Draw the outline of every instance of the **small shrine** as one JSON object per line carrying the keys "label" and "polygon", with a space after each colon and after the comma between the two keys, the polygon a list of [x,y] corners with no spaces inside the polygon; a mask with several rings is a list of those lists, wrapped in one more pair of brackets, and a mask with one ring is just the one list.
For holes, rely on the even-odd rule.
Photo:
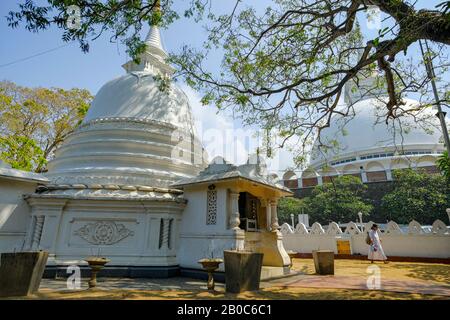
{"label": "small shrine", "polygon": [[181,268],[198,268],[198,260],[205,257],[222,258],[224,250],[241,250],[264,253],[263,267],[269,267],[271,276],[284,274],[289,271],[290,259],[283,246],[277,214],[277,202],[280,198],[292,195],[291,191],[275,181],[268,175],[266,165],[260,157],[253,156],[246,163],[239,166],[227,163],[223,158],[217,157],[208,166],[196,176],[178,181],[171,187],[183,190],[183,198],[187,200],[187,204],[182,216],[180,239],[179,262]]}

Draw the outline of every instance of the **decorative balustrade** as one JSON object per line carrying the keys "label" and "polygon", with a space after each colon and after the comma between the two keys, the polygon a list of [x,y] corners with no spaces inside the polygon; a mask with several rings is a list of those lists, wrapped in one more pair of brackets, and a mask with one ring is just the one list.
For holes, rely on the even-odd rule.
{"label": "decorative balustrade", "polygon": [[[431,227],[425,228],[417,221],[413,220],[408,224],[406,228],[399,226],[396,222],[392,221],[380,227],[380,237],[382,241],[384,249],[387,255],[398,256],[423,257],[450,258],[450,230],[442,220],[436,220]],[[325,229],[320,223],[316,222],[309,229],[302,223],[298,223],[294,228],[285,222],[281,227],[281,232],[283,235],[283,242],[286,249],[302,253],[309,253],[313,250],[323,249],[332,250],[337,253],[337,248],[336,241],[340,239],[350,240],[352,254],[356,254],[367,255],[368,247],[365,242],[366,232],[369,231],[374,222],[370,221],[362,226],[354,222],[347,223],[344,230],[335,222],[331,222]]]}
{"label": "decorative balustrade", "polygon": [[[316,222],[311,226],[310,231],[303,223],[299,223],[293,228],[290,224],[286,223],[282,225],[280,230],[282,234],[286,235],[291,234],[299,234],[304,235],[308,234],[315,235],[335,235],[346,234],[351,235],[360,234],[363,232],[357,224],[352,221],[348,223],[344,232],[336,222],[331,222],[325,231],[324,227],[320,223]],[[420,223],[414,220],[409,223],[407,232],[401,229],[397,223],[393,221],[389,221],[384,228],[380,228],[382,235],[399,235],[403,234],[405,235],[412,234],[435,235],[437,234],[442,235],[450,235],[450,230],[445,223],[438,219],[432,224],[432,230],[429,232],[424,231]],[[364,224],[364,230],[369,230],[374,223],[371,221]]]}

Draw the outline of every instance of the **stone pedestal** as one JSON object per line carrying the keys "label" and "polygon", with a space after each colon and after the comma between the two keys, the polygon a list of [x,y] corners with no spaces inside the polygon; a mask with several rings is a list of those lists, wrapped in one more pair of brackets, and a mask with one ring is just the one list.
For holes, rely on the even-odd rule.
{"label": "stone pedestal", "polygon": [[213,276],[213,272],[217,270],[219,266],[223,261],[222,259],[216,259],[212,258],[210,259],[202,259],[198,261],[207,272],[208,274],[207,289],[211,291],[214,291],[215,285],[214,277]]}
{"label": "stone pedestal", "polygon": [[224,251],[225,273],[226,292],[236,293],[259,290],[260,279],[263,260],[263,254],[261,253],[244,252],[240,251],[228,251]]}
{"label": "stone pedestal", "polygon": [[333,251],[325,250],[314,250],[312,253],[313,256],[316,273],[322,275],[334,275],[334,253]]}
{"label": "stone pedestal", "polygon": [[0,297],[19,296],[26,296],[37,292],[44,272],[48,256],[48,252],[41,251],[37,252],[2,253],[0,259]]}
{"label": "stone pedestal", "polygon": [[283,245],[282,238],[282,234],[277,230],[270,232],[263,232],[257,233],[259,244],[256,251],[264,254],[264,266],[284,267],[288,267],[291,262],[289,256],[286,251]]}
{"label": "stone pedestal", "polygon": [[104,267],[110,260],[106,258],[102,257],[89,257],[85,259],[91,269],[91,277],[88,283],[90,289],[96,287],[97,283],[97,275]]}

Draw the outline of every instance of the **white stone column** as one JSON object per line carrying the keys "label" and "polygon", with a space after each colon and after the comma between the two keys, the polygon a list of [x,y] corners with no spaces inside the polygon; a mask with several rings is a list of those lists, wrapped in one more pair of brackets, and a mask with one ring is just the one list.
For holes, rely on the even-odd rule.
{"label": "white stone column", "polygon": [[363,183],[369,182],[368,181],[367,176],[365,170],[361,170],[360,173],[361,171],[361,178]]}
{"label": "white stone column", "polygon": [[27,250],[31,250],[33,242],[33,238],[36,222],[36,217],[32,215],[30,218],[30,222],[28,227],[26,235],[25,240],[24,248],[21,249]]}
{"label": "white stone column", "polygon": [[162,224],[162,234],[160,235],[161,239],[161,244],[160,249],[168,250],[169,249],[169,245],[170,229],[171,218],[162,218],[161,222]]}
{"label": "white stone column", "polygon": [[297,179],[298,183],[298,188],[303,188],[303,182],[301,177]]}
{"label": "white stone column", "polygon": [[35,220],[34,226],[31,237],[32,241],[31,250],[44,250],[49,252],[49,261],[53,259],[56,249],[57,242],[60,235],[60,223],[65,205],[68,200],[62,199],[54,199],[48,200],[36,198],[30,198],[26,200],[32,208],[32,215]]}
{"label": "white stone column", "polygon": [[386,179],[389,181],[393,180],[392,177],[392,173],[391,169],[386,169]]}
{"label": "white stone column", "polygon": [[279,228],[277,212],[277,202],[276,200],[272,200],[270,203],[271,209],[271,220],[272,224],[271,227],[272,231],[277,231]]}
{"label": "white stone column", "polygon": [[321,177],[320,175],[316,177],[318,178],[317,179],[318,185],[322,185],[323,183],[322,175]]}
{"label": "white stone column", "polygon": [[231,209],[230,224],[230,228],[234,230],[240,230],[239,226],[240,224],[240,220],[239,205],[238,200],[239,202],[239,192],[233,191],[231,192],[230,193]]}
{"label": "white stone column", "polygon": [[39,216],[35,216],[35,222],[33,234],[32,243],[32,250],[39,250],[41,237],[45,219],[45,216],[43,215],[37,215]]}
{"label": "white stone column", "polygon": [[270,201],[267,201],[266,206],[266,218],[267,230],[270,231],[271,229],[271,205]]}
{"label": "white stone column", "polygon": [[447,208],[446,211],[448,216],[449,222],[450,224],[450,208]]}

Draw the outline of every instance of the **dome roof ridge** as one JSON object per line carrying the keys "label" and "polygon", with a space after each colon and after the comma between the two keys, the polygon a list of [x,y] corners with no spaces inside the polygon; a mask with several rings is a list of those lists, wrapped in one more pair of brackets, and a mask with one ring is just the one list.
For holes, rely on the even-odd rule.
{"label": "dome roof ridge", "polygon": [[152,124],[160,126],[162,126],[175,129],[176,128],[180,130],[179,127],[171,123],[163,121],[161,121],[153,119],[148,119],[136,117],[128,117],[124,116],[120,117],[110,116],[112,117],[105,117],[97,118],[90,120],[87,122],[81,124],[77,129],[81,129],[82,128],[87,127],[93,124],[107,122],[128,122],[137,123]]}

